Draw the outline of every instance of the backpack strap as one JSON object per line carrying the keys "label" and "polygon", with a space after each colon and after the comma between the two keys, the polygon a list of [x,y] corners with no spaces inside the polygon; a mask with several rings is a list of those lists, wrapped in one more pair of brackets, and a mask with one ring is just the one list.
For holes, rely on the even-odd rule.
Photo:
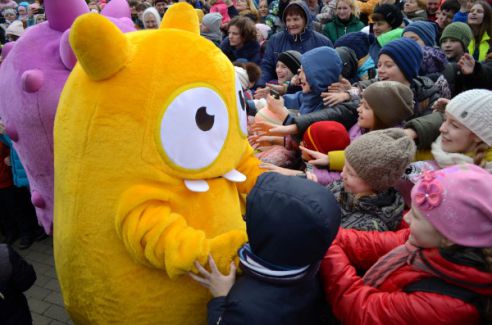
{"label": "backpack strap", "polygon": [[418,292],[426,292],[435,293],[452,297],[463,301],[476,307],[482,319],[484,319],[485,313],[485,307],[481,295],[477,293],[467,289],[448,283],[441,279],[436,277],[427,277],[429,278],[424,278],[412,283],[405,287],[403,291],[407,293]]}

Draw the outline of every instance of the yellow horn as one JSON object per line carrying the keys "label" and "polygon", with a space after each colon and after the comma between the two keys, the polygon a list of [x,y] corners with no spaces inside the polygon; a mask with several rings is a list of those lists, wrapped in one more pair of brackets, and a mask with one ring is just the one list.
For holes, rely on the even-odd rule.
{"label": "yellow horn", "polygon": [[89,76],[92,80],[101,80],[109,78],[125,67],[130,55],[130,46],[126,37],[113,23],[103,16],[96,13],[89,13],[83,15],[76,19],[71,29],[69,38],[71,46],[77,58],[83,69]]}
{"label": "yellow horn", "polygon": [[166,12],[160,27],[160,29],[168,28],[172,28],[184,30],[194,33],[199,34],[200,32],[199,27],[199,23],[197,14],[194,9],[191,5],[185,2],[180,2],[172,5],[169,8]]}

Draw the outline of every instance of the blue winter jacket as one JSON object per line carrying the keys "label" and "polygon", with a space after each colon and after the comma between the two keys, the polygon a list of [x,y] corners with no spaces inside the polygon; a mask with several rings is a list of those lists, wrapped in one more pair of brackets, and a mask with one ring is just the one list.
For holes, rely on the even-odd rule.
{"label": "blue winter jacket", "polygon": [[0,140],[7,145],[10,149],[10,156],[12,172],[14,185],[17,187],[29,187],[29,182],[25,170],[21,162],[20,158],[14,148],[13,148],[11,139],[5,134],[0,135]]}
{"label": "blue winter jacket", "polygon": [[307,24],[304,32],[299,35],[293,36],[289,34],[286,28],[282,31],[275,34],[267,41],[265,54],[261,63],[262,75],[260,81],[256,84],[259,86],[264,86],[268,81],[276,79],[275,68],[279,54],[289,50],[296,50],[302,54],[312,49],[322,46],[326,46],[333,47],[332,42],[325,36],[313,30],[312,18],[306,5],[304,2],[294,2],[289,4],[284,12],[282,19],[285,25],[285,12],[291,6],[299,6],[304,11]]}

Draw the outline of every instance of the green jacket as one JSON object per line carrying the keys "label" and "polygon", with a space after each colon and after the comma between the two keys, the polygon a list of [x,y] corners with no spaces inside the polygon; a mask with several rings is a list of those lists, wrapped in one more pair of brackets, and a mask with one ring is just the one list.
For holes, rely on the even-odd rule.
{"label": "green jacket", "polygon": [[323,34],[329,38],[333,43],[339,38],[351,32],[357,32],[361,30],[365,26],[358,18],[353,15],[352,14],[350,19],[347,23],[343,23],[337,16],[330,22],[325,25],[323,29]]}

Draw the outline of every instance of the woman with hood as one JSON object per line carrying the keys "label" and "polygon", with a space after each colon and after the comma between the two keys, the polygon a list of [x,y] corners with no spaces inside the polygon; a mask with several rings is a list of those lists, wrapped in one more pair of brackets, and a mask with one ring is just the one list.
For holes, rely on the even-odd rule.
{"label": "woman with hood", "polygon": [[323,46],[333,47],[332,42],[325,36],[313,30],[312,18],[306,5],[304,2],[293,2],[286,7],[283,13],[282,20],[285,25],[285,30],[278,32],[269,39],[263,59],[261,63],[262,77],[258,83],[259,86],[264,86],[266,82],[275,79],[275,69],[277,60],[279,54],[289,50],[294,50],[300,52],[301,54],[318,47]]}

